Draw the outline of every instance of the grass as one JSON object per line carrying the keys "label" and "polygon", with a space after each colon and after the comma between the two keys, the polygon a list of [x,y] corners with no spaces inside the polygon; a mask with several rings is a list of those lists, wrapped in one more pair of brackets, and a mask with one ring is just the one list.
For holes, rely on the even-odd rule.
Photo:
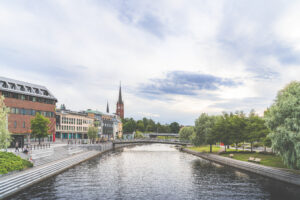
{"label": "grass", "polygon": [[[272,167],[283,168],[287,168],[284,164],[282,160],[279,156],[271,154],[266,154],[258,153],[252,152],[254,153],[248,152],[250,153],[235,153],[233,159],[241,160],[242,161],[246,161],[248,162],[249,157],[251,157],[260,158],[261,160],[260,164],[263,165]],[[221,154],[221,156],[229,157],[229,153],[223,153],[225,154]]]}
{"label": "grass", "polygon": [[[204,146],[192,147],[188,147],[188,149],[199,152],[208,152],[209,154],[210,150],[210,145],[206,145]],[[219,152],[221,148],[218,146],[213,145],[212,147],[212,151],[213,153],[217,153]]]}

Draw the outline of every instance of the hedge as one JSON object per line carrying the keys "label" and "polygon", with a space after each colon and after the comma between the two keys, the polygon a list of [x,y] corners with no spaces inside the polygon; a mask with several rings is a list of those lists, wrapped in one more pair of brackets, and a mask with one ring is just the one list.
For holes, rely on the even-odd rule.
{"label": "hedge", "polygon": [[0,174],[5,174],[9,172],[14,171],[22,170],[26,168],[32,167],[33,165],[32,163],[28,161],[21,158],[21,157],[9,152],[0,152]]}

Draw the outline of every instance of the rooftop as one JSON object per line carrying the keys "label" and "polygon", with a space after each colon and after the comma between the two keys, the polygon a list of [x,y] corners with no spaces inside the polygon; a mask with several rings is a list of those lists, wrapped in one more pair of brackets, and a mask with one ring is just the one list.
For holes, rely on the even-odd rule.
{"label": "rooftop", "polygon": [[46,87],[39,85],[34,84],[21,81],[3,77],[0,77],[0,90],[10,92],[20,93],[21,94],[33,96],[46,98],[49,99],[57,100]]}

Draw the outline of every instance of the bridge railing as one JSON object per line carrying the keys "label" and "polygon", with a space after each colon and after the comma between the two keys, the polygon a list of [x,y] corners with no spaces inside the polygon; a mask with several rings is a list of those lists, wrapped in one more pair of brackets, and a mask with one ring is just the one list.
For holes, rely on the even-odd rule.
{"label": "bridge railing", "polygon": [[166,142],[179,143],[183,143],[190,144],[190,142],[189,141],[185,141],[178,139],[164,139],[148,138],[142,138],[138,139],[125,139],[119,140],[121,139],[115,140],[113,141],[116,142],[143,142],[143,141],[147,142],[151,141],[156,142]]}

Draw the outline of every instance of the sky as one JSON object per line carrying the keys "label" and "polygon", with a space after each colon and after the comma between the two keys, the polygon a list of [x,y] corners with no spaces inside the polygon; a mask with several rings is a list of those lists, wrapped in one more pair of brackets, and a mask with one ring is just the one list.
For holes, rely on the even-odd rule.
{"label": "sky", "polygon": [[125,111],[125,117],[132,117],[138,119],[145,117],[164,123],[178,122],[185,125],[193,125],[196,118],[203,112],[211,115],[242,110],[247,113],[253,108],[261,116],[265,109],[272,104],[278,91],[291,81],[300,79],[300,1],[260,0],[188,0],[102,0],[46,0],[42,1],[24,0],[0,1],[0,76],[42,85],[46,86],[58,100],[57,105],[65,104],[68,109],[75,110],[97,109],[104,112],[109,101],[110,111],[115,111],[118,97],[118,89],[121,81]]}

